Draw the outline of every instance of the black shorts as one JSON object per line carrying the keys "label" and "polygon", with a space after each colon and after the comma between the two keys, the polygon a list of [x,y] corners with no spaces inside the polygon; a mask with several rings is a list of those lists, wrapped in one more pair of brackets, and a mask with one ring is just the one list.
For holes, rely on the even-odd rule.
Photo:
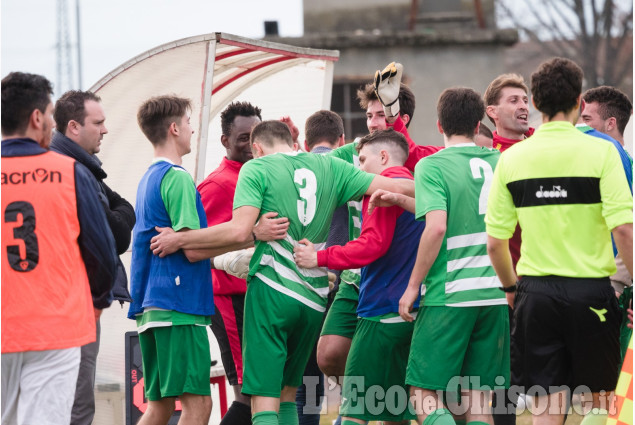
{"label": "black shorts", "polygon": [[242,346],[243,318],[245,298],[245,294],[237,295],[214,295],[215,313],[212,317],[211,324],[211,328],[217,340],[220,350],[223,365],[228,381],[232,386],[242,384],[243,372]]}
{"label": "black shorts", "polygon": [[567,386],[572,391],[583,389],[577,387],[586,386],[592,392],[609,391],[615,389],[618,377],[620,357],[619,335],[621,319],[616,296],[608,278],[601,279],[547,276],[543,277],[522,277],[515,300],[514,318],[511,339],[512,384],[524,387],[525,391],[535,385],[550,393],[559,391],[558,387]]}

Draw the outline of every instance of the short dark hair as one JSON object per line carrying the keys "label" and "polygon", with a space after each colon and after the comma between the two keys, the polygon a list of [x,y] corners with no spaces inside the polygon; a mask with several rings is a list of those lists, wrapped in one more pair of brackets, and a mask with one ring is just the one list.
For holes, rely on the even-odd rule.
{"label": "short dark hair", "polygon": [[50,81],[41,75],[19,72],[11,72],[1,80],[1,129],[3,135],[8,135],[23,134],[27,129],[32,112],[36,109],[45,114],[47,106],[52,102],[50,97],[53,93],[52,85]]}
{"label": "short dark hair", "polygon": [[256,141],[271,148],[280,141],[285,142],[288,146],[293,147],[294,143],[288,126],[283,122],[275,120],[266,120],[268,121],[263,121],[254,127],[251,133],[250,143],[252,144]]}
{"label": "short dark hair", "polygon": [[[503,89],[507,87],[520,88],[528,95],[529,90],[524,81],[524,79],[521,75],[514,73],[506,73],[498,76],[490,83],[485,92],[483,97],[486,106],[494,105],[498,105],[500,101]],[[488,119],[495,124],[495,122],[488,114]]]}
{"label": "short dark hair", "polygon": [[[416,104],[414,94],[410,88],[401,82],[399,96],[398,96],[400,108],[400,114],[407,115],[411,118],[405,126],[408,127],[413,117]],[[364,110],[366,110],[370,101],[379,100],[375,92],[373,83],[367,83],[364,87],[357,90],[357,97],[360,107]]]}
{"label": "short dark hair", "polygon": [[150,141],[154,145],[161,145],[167,138],[168,130],[172,122],[178,122],[191,108],[191,101],[185,98],[181,98],[173,95],[166,95],[149,98],[140,107],[137,114],[137,121],[143,133]]}
{"label": "short dark hair", "polygon": [[70,90],[66,92],[59,98],[55,104],[54,119],[56,123],[56,128],[58,132],[65,134],[69,121],[74,120],[83,126],[86,116],[85,105],[86,101],[90,101],[101,102],[100,97],[89,91]]}
{"label": "short dark hair", "polygon": [[322,142],[326,142],[334,147],[339,139],[344,133],[344,128],[342,119],[337,113],[327,110],[320,110],[311,115],[306,121],[305,126],[305,137],[308,148],[311,149],[318,143]]}
{"label": "short dark hair", "polygon": [[396,131],[392,127],[384,130],[375,131],[361,138],[355,147],[359,153],[364,147],[378,145],[383,145],[390,149],[391,152],[397,161],[404,164],[408,157],[409,153],[409,145],[404,135]]}
{"label": "short dark hair", "polygon": [[262,122],[261,111],[259,107],[255,106],[248,102],[235,101],[229,104],[221,113],[221,129],[223,135],[229,137],[233,127],[235,118],[238,116],[247,117],[257,116]]}
{"label": "short dark hair", "polygon": [[476,127],[483,117],[485,112],[485,105],[480,95],[471,88],[459,87],[444,89],[439,98],[437,104],[437,116],[444,133],[447,136],[460,135],[468,137],[474,137]]}
{"label": "short dark hair", "polygon": [[560,112],[567,112],[576,107],[578,97],[581,92],[583,76],[583,70],[574,62],[565,58],[556,57],[542,63],[538,68],[531,76],[531,90],[534,104],[539,111],[549,117],[550,119]]}
{"label": "short dark hair", "polygon": [[493,134],[490,128],[482,122],[481,121],[479,128],[479,135],[482,135],[491,139],[493,139]]}
{"label": "short dark hair", "polygon": [[598,112],[601,118],[605,120],[611,117],[615,117],[618,130],[620,134],[623,134],[626,126],[627,125],[633,110],[632,104],[628,96],[616,88],[609,86],[602,86],[586,91],[583,95],[583,100],[587,103],[598,103]]}

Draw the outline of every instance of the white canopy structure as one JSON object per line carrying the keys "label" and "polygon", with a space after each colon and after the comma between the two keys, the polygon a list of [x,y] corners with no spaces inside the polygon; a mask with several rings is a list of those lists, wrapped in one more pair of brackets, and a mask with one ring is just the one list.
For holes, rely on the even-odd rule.
{"label": "white canopy structure", "polygon": [[[139,129],[136,114],[141,103],[152,96],[173,94],[191,99],[193,108],[190,121],[195,132],[192,138],[192,152],[184,157],[183,166],[192,173],[198,183],[217,166],[226,153],[220,142],[220,112],[233,100],[248,101],[261,108],[263,119],[276,119],[289,114],[301,131],[300,142],[305,141],[302,134],[306,118],[318,109],[330,109],[330,103],[334,61],[340,56],[338,51],[301,48],[222,33],[212,33],[167,43],[137,56],[109,73],[89,89],[101,97],[109,132],[104,137],[99,156],[108,175],[107,184],[134,205],[138,183],[151,162],[153,155],[152,146]],[[102,314],[101,346],[97,364],[96,390],[97,394],[95,424],[120,424],[124,382],[124,332],[136,329],[135,322],[126,319],[128,307],[120,308],[116,302]],[[131,256],[129,251],[121,257],[128,270]],[[217,423],[219,419],[218,407],[214,408],[211,423]],[[221,360],[217,352],[212,358]],[[213,336],[209,342],[216,344]]]}
{"label": "white canopy structure", "polygon": [[152,159],[152,147],[138,127],[136,120],[137,110],[141,103],[150,97],[165,94],[174,94],[191,99],[193,106],[191,120],[195,133],[192,139],[192,153],[184,158],[184,167],[193,174],[198,184],[218,163],[225,153],[220,143],[220,124],[209,126],[227,104],[236,99],[247,100],[263,109],[263,119],[275,119],[287,114],[302,128],[306,118],[318,109],[330,108],[333,66],[339,55],[338,51],[302,48],[222,33],[212,33],[167,43],[137,56],[108,74],[90,89],[101,97],[106,116],[106,123],[109,133],[104,138],[99,156],[109,174],[108,183],[126,199],[133,200],[137,184]]}

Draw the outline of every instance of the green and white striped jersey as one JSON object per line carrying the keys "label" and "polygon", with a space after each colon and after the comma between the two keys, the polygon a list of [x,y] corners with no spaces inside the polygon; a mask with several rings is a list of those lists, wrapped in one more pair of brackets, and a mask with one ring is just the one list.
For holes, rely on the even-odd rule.
{"label": "green and white striped jersey", "polygon": [[498,151],[480,147],[470,143],[449,147],[420,161],[415,168],[416,219],[424,221],[426,213],[436,210],[447,211],[447,230],[439,253],[425,279],[422,288],[425,306],[475,306],[505,304],[506,300],[503,292],[498,289],[501,285],[492,266],[486,250],[487,236],[485,232],[484,216],[486,212],[488,195],[494,170],[500,155]]}
{"label": "green and white striped jersey", "polygon": [[234,199],[234,209],[244,206],[258,207],[261,214],[274,211],[290,220],[287,239],[270,242],[258,241],[250,265],[249,279],[256,278],[277,290],[319,311],[325,311],[328,291],[327,268],[306,269],[296,266],[293,257],[293,249],[301,239],[306,238],[315,244],[316,250],[324,249],[333,212],[350,199],[361,197],[369,187],[374,177],[339,159],[326,155],[317,155],[301,152],[273,154],[247,162],[240,171]]}
{"label": "green and white striped jersey", "polygon": [[[355,199],[347,203],[349,215],[349,242],[356,239],[361,235],[362,199]],[[331,155],[341,159],[354,166],[360,168],[359,156],[356,148],[359,137],[352,142],[330,152]],[[354,286],[359,292],[359,285],[361,278],[361,269],[357,269],[343,270],[340,276],[340,281],[347,283]]]}

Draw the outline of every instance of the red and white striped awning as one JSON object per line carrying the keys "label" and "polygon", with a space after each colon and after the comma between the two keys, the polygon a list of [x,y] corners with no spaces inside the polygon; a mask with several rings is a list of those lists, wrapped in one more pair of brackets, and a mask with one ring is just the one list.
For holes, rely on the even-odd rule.
{"label": "red and white striped awning", "polygon": [[152,158],[152,148],[137,126],[136,115],[139,105],[149,97],[165,94],[174,94],[191,99],[193,107],[191,120],[195,133],[192,140],[192,153],[184,158],[184,167],[190,171],[198,183],[219,163],[225,153],[220,143],[220,124],[214,125],[214,118],[233,100],[247,100],[263,109],[263,119],[276,119],[283,115],[290,115],[301,130],[306,117],[317,110],[330,107],[330,102],[334,62],[339,58],[339,51],[303,48],[222,33],[212,33],[179,40],[159,46],[135,57],[109,73],[89,89],[101,97],[106,116],[106,125],[109,130],[102,143],[102,150],[99,155],[109,175],[108,183],[130,201],[135,200],[136,186]]}

